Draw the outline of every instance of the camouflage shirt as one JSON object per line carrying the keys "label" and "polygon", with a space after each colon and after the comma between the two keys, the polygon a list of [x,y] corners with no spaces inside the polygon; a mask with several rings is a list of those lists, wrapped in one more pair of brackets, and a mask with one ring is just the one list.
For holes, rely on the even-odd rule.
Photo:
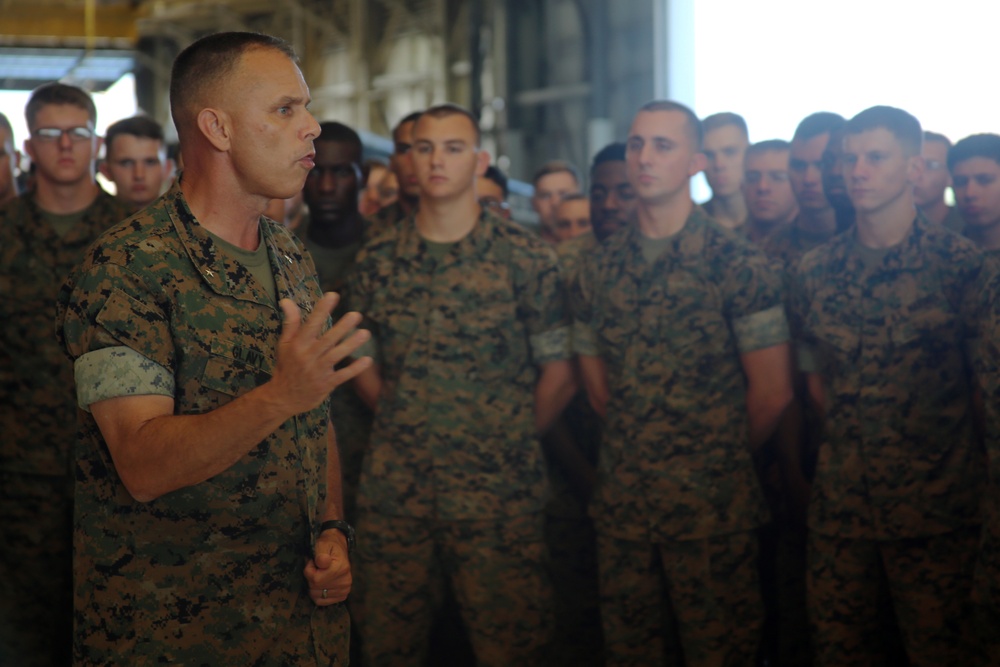
{"label": "camouflage shirt", "polygon": [[666,250],[652,264],[643,257],[641,235],[635,222],[610,237],[580,266],[570,300],[575,322],[573,347],[581,354],[601,356],[607,366],[610,395],[600,455],[598,486],[590,512],[601,529],[623,539],[658,542],[702,538],[751,529],[763,523],[767,514],[748,445],[746,386],[739,354],[788,342],[788,332],[782,305],[781,281],[764,256],[736,232],[724,229],[695,208],[681,231],[671,237]]}
{"label": "camouflage shirt", "polygon": [[101,233],[128,215],[124,206],[102,190],[75,225],[62,237],[45,221],[32,193],[24,194],[8,203],[0,212],[0,369],[0,469],[20,473],[69,476],[71,469],[70,458],[76,430],[72,367],[60,349],[53,331],[56,294],[72,269],[83,258],[85,250]]}
{"label": "camouflage shirt", "polygon": [[767,256],[781,263],[785,270],[791,270],[807,252],[827,242],[836,232],[822,232],[818,233],[805,230],[799,226],[798,216],[791,224],[781,226],[775,230],[761,242],[760,247]]}
{"label": "camouflage shirt", "polygon": [[569,357],[569,320],[554,251],[529,232],[486,211],[471,232],[435,261],[411,219],[363,248],[348,288],[353,309],[364,313],[376,344],[383,385],[360,485],[359,506],[386,514],[447,519],[486,519],[542,511],[547,496],[544,461],[535,430],[534,393],[540,364]]}
{"label": "camouflage shirt", "polygon": [[988,479],[983,506],[983,529],[974,589],[974,595],[979,602],[991,604],[994,608],[1000,608],[1000,265],[989,264],[984,267],[980,297],[982,318],[974,356],[974,371],[983,394],[985,425],[984,432],[989,464]]}
{"label": "camouflage shirt", "polygon": [[561,271],[565,278],[567,285],[572,284],[575,273],[587,255],[596,252],[599,243],[596,237],[591,233],[587,233],[556,245],[555,249],[560,265]]}
{"label": "camouflage shirt", "polygon": [[826,432],[820,451],[810,506],[809,527],[824,534],[859,539],[897,539],[938,534],[978,523],[985,460],[973,432],[972,385],[966,351],[977,332],[976,283],[984,258],[969,241],[920,217],[903,242],[880,253],[860,246],[853,228],[804,256],[794,275],[790,317],[796,337],[805,346],[803,369],[820,373],[826,385]]}
{"label": "camouflage shirt", "polygon": [[[318,608],[308,596],[302,569],[313,548],[314,530],[326,493],[328,405],[289,419],[227,470],[202,483],[176,490],[144,504],[133,500],[121,482],[93,416],[81,410],[82,432],[76,450],[75,579],[76,657],[85,664],[239,664],[243,665],[330,664],[329,647],[336,643],[334,615],[346,613],[341,606]],[[65,350],[75,360],[80,402],[85,408],[99,399],[132,394],[172,395],[176,414],[201,414],[213,411],[270,379],[283,316],[246,267],[223,254],[192,215],[177,185],[163,198],[105,234],[59,293],[59,330]],[[289,297],[307,311],[321,295],[311,260],[293,236],[281,226],[262,218],[261,227],[280,298]]]}
{"label": "camouflage shirt", "polygon": [[381,209],[365,219],[366,223],[365,238],[369,240],[391,230],[399,224],[403,224],[408,217],[398,200]]}

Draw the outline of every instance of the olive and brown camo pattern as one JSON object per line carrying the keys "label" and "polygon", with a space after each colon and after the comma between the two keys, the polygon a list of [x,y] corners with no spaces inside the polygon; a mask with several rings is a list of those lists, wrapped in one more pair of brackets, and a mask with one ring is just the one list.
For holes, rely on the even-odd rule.
{"label": "olive and brown camo pattern", "polygon": [[760,243],[760,248],[767,256],[780,262],[785,271],[792,269],[806,253],[828,241],[836,233],[815,233],[800,228],[798,215],[790,224],[779,226]]}
{"label": "olive and brown camo pattern", "polygon": [[391,231],[398,226],[406,224],[410,221],[409,217],[404,211],[398,200],[386,206],[381,208],[373,214],[365,218],[366,225],[365,230],[365,239],[370,240],[374,239],[383,234]]}
{"label": "olive and brown camo pattern", "polygon": [[598,487],[590,508],[599,530],[620,538],[654,543],[702,538],[753,529],[766,521],[767,511],[748,446],[745,382],[739,353],[788,342],[788,332],[782,308],[781,280],[763,255],[737,234],[723,229],[696,209],[659,259],[650,265],[643,256],[636,223],[614,234],[582,264],[570,297],[575,321],[573,346],[580,354],[599,354],[608,367],[610,396],[600,454]]}
{"label": "olive and brown camo pattern", "polygon": [[0,212],[0,428],[0,473],[5,477],[0,498],[0,539],[4,545],[0,574],[0,664],[32,665],[65,662],[72,611],[70,596],[71,504],[71,455],[76,429],[72,366],[60,349],[54,333],[57,291],[90,244],[105,230],[128,216],[126,209],[103,190],[63,237],[46,222],[31,192],[10,201]]}
{"label": "olive and brown camo pattern", "polygon": [[373,335],[383,386],[360,484],[359,508],[397,516],[434,517],[440,519],[480,519],[542,512],[547,496],[544,459],[535,431],[534,394],[539,365],[569,357],[569,325],[564,291],[553,251],[529,232],[490,213],[484,213],[475,228],[436,261],[411,222],[374,240],[363,249],[348,287],[352,309],[363,313]]}
{"label": "olive and brown camo pattern", "polygon": [[810,618],[816,629],[817,665],[871,664],[870,615],[876,613],[877,588],[887,581],[906,648],[914,664],[950,664],[961,641],[954,627],[963,625],[971,583],[974,543],[960,537],[978,529],[986,459],[973,426],[973,386],[968,351],[978,335],[977,284],[984,258],[970,242],[918,216],[906,238],[898,245],[880,252],[861,247],[852,229],[806,255],[793,274],[790,318],[795,333],[825,383],[826,421],[810,503],[809,594]]}
{"label": "olive and brown camo pattern", "polygon": [[852,230],[805,256],[794,274],[790,318],[797,341],[813,351],[826,389],[826,431],[810,502],[810,527],[825,534],[851,538],[896,539],[943,533],[979,523],[979,506],[985,480],[985,456],[973,433],[972,380],[967,348],[977,335],[977,279],[984,259],[970,242],[919,217],[906,239],[881,257],[867,262]]}
{"label": "olive and brown camo pattern", "polygon": [[560,265],[560,269],[567,285],[572,285],[575,278],[575,274],[583,260],[589,255],[595,252],[599,245],[597,238],[590,232],[560,243],[554,246]]}
{"label": "olive and brown camo pattern", "polygon": [[982,392],[984,419],[984,435],[988,456],[988,483],[985,490],[983,506],[983,528],[975,576],[974,598],[979,605],[987,608],[983,613],[987,615],[1000,616],[1000,264],[989,263],[982,276],[980,297],[981,309],[981,334],[978,338],[974,356],[975,374]]}
{"label": "olive and brown camo pattern", "polygon": [[[758,540],[753,530],[695,540],[678,540],[657,544],[618,539],[606,534],[598,534],[598,552],[601,563],[601,608],[605,626],[606,667],[644,667],[656,665],[712,667],[753,666],[763,622],[762,605],[757,574]],[[666,600],[661,592],[666,586]]]}
{"label": "olive and brown camo pattern", "polygon": [[383,384],[359,489],[359,554],[352,608],[358,610],[364,653],[371,665],[420,664],[439,585],[429,582],[429,572],[449,577],[479,665],[547,664],[542,657],[551,636],[551,588],[545,571],[546,553],[542,526],[548,491],[544,458],[535,428],[534,393],[540,365],[570,357],[565,293],[553,250],[529,232],[486,211],[471,232],[436,259],[418,233],[412,219],[367,244],[348,286],[352,309],[364,313],[373,336]]}
{"label": "olive and brown camo pattern", "polygon": [[871,666],[906,664],[916,667],[939,667],[943,665],[969,665],[971,660],[969,642],[973,635],[970,593],[979,529],[972,525],[948,533],[903,539],[885,540],[842,538],[811,531],[809,535],[809,567],[807,580],[816,667]]}
{"label": "olive and brown camo pattern", "polygon": [[[589,508],[597,526],[601,608],[607,665],[680,664],[678,641],[691,665],[748,664],[757,648],[763,616],[757,565],[757,539],[753,530],[766,520],[767,510],[749,450],[745,382],[739,354],[788,342],[780,277],[740,233],[723,229],[697,208],[652,264],[643,255],[641,234],[635,221],[610,237],[580,265],[571,294],[576,352],[601,357],[607,365],[610,396],[600,454],[598,488]],[[675,640],[672,628],[676,619],[679,635]]]}
{"label": "olive and brown camo pattern", "polygon": [[546,568],[546,551],[542,536],[544,514],[476,520],[446,520],[393,516],[362,510],[358,526],[359,541],[354,564],[355,583],[350,602],[363,639],[362,650],[366,667],[424,667],[432,621],[441,604],[446,579],[451,587],[478,666],[487,667],[549,667],[560,663],[550,656],[550,642],[553,631],[552,593]]}
{"label": "olive and brown camo pattern", "polygon": [[[75,659],[81,665],[166,663],[196,665],[325,665],[346,663],[349,623],[345,605],[319,608],[309,598],[303,568],[313,549],[315,526],[325,509],[328,405],[291,418],[226,471],[205,482],[169,493],[145,504],[134,501],[123,487],[92,415],[81,411],[82,435],[76,450],[75,574],[76,578]],[[246,267],[225,255],[191,214],[178,185],[151,207],[108,231],[60,292],[59,328],[65,350],[74,359],[99,350],[131,349],[166,374],[159,384],[172,385],[176,414],[209,413],[270,379],[283,315]],[[267,244],[279,298],[289,298],[307,312],[321,295],[312,261],[288,230],[266,220],[261,223],[262,241]],[[128,377],[97,376],[95,382],[116,381],[118,395],[129,394]],[[136,393],[159,393],[162,386],[139,386]],[[100,386],[80,389],[100,395]]]}
{"label": "olive and brown camo pattern", "polygon": [[0,211],[0,323],[0,423],[4,436],[0,450],[0,469],[35,474],[66,476],[71,472],[71,452],[76,430],[72,367],[60,349],[53,330],[59,288],[83,257],[86,249],[102,232],[129,216],[126,209],[113,197],[102,191],[77,223],[61,238],[45,220],[31,193],[21,195]]}

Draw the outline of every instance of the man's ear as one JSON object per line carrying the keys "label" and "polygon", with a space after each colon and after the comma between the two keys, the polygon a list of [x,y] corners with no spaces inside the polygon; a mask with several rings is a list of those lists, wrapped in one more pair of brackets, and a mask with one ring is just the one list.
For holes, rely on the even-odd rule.
{"label": "man's ear", "polygon": [[231,146],[231,137],[230,118],[225,112],[210,108],[205,108],[200,111],[197,117],[197,128],[218,151],[227,152]]}
{"label": "man's ear", "polygon": [[491,160],[491,156],[489,152],[483,149],[477,150],[476,177],[483,177],[490,164]]}
{"label": "man's ear", "polygon": [[[360,177],[359,179],[358,190],[364,189],[367,185],[370,174],[370,164],[365,163],[360,166],[359,171]],[[356,169],[357,167],[357,163],[355,163]]]}
{"label": "man's ear", "polygon": [[99,161],[97,166],[99,173],[103,175],[108,181],[113,181],[110,170],[108,166],[107,158],[106,158]]}
{"label": "man's ear", "polygon": [[690,165],[689,166],[689,176],[693,177],[697,174],[706,170],[708,166],[707,156],[703,152],[699,151],[692,156]]}
{"label": "man's ear", "polygon": [[907,171],[907,178],[911,184],[915,184],[919,182],[925,169],[925,164],[923,159],[920,155],[916,155],[908,158]]}

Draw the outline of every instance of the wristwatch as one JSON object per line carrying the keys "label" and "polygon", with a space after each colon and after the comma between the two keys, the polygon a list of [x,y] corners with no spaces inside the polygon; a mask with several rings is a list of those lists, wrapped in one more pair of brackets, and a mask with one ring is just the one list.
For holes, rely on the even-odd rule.
{"label": "wristwatch", "polygon": [[341,520],[328,520],[321,523],[320,530],[321,534],[327,530],[332,529],[337,529],[346,537],[349,555],[354,551],[355,545],[355,532],[353,527],[347,521]]}

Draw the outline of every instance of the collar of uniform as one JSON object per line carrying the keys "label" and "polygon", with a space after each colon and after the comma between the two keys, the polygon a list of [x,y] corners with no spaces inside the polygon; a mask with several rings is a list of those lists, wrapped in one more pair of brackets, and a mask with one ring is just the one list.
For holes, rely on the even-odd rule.
{"label": "collar of uniform", "polygon": [[[494,232],[498,225],[509,224],[491,212],[483,208],[479,219],[467,235],[455,242],[455,248],[441,260],[441,266],[449,263],[456,258],[472,256],[482,256],[488,253],[493,243]],[[421,264],[431,261],[427,245],[417,230],[415,222],[415,214],[411,214],[403,225],[398,246],[398,257],[408,260],[413,264]]]}
{"label": "collar of uniform", "polygon": [[[57,242],[64,247],[88,245],[93,242],[98,234],[130,216],[115,198],[98,185],[98,194],[86,210],[80,221],[69,230],[62,238],[50,226],[43,223],[43,212],[35,199],[33,192],[22,193],[17,199],[25,208],[26,216],[13,216],[12,222],[20,221],[27,229],[33,237],[48,243]],[[16,206],[16,201],[10,206]]]}
{"label": "collar of uniform", "polygon": [[[651,266],[658,264],[665,260],[669,260],[692,255],[700,255],[704,250],[706,242],[706,233],[708,225],[715,224],[700,206],[693,206],[691,212],[680,230],[670,237],[671,242],[669,246]],[[633,213],[632,218],[623,235],[617,235],[621,249],[631,255],[626,265],[636,269],[647,264],[642,252],[642,234],[639,229],[637,213]]]}
{"label": "collar of uniform", "polygon": [[[933,226],[922,214],[918,213],[910,229],[902,241],[888,250],[882,261],[881,268],[885,270],[920,270],[925,266],[926,260],[924,247],[926,237],[936,231]],[[857,223],[844,233],[834,237],[834,256],[843,263],[843,268],[852,273],[863,270],[862,261],[856,249],[860,242],[857,237]]]}
{"label": "collar of uniform", "polygon": [[[167,209],[178,236],[195,268],[205,283],[217,294],[254,302],[265,303],[270,302],[262,291],[249,281],[250,273],[244,266],[243,268],[248,280],[237,281],[232,278],[232,274],[237,272],[225,253],[220,250],[208,233],[197,220],[191,211],[185,199],[178,180],[166,195]],[[283,294],[278,276],[283,273],[276,274],[276,286],[279,290],[279,294]],[[262,242],[267,243],[267,230],[262,235]],[[261,230],[265,229],[265,225],[261,225]]]}

